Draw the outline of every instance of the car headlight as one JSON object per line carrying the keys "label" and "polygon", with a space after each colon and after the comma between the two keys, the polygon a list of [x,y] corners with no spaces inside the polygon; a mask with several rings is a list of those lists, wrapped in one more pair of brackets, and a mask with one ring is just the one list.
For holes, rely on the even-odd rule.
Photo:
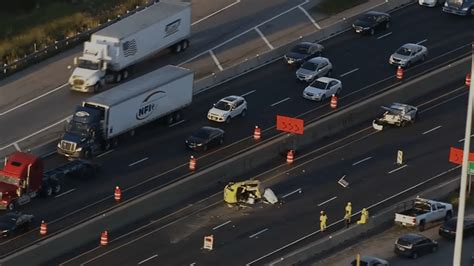
{"label": "car headlight", "polygon": [[204,144],[200,143],[197,143],[196,146],[202,146]]}
{"label": "car headlight", "polygon": [[469,7],[467,7],[463,8],[460,10],[465,11],[469,10]]}
{"label": "car headlight", "polygon": [[365,27],[362,29],[367,30],[371,29],[369,28],[371,27]]}
{"label": "car headlight", "polygon": [[447,0],[444,4],[445,7],[449,7],[448,6]]}
{"label": "car headlight", "polygon": [[82,147],[78,147],[80,148],[76,148],[76,152],[78,152],[82,151]]}
{"label": "car headlight", "polygon": [[59,142],[58,141],[57,148],[61,148],[61,143]]}
{"label": "car headlight", "polygon": [[317,97],[321,97],[322,95],[322,93],[317,93],[316,95]]}

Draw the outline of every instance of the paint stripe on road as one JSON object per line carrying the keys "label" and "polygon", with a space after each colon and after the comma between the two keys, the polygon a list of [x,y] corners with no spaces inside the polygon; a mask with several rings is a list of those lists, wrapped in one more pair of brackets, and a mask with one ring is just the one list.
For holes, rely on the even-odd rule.
{"label": "paint stripe on road", "polygon": [[312,16],[300,5],[298,6],[301,11],[305,14],[315,27],[319,30],[321,30],[321,29],[320,25],[312,18]]}
{"label": "paint stripe on road", "polygon": [[184,120],[181,120],[168,126],[170,128],[185,122],[187,120],[182,119]]}
{"label": "paint stripe on road", "polygon": [[258,28],[259,27],[255,27],[255,30],[260,36],[270,49],[272,50],[275,48],[272,45],[264,35]]}
{"label": "paint stripe on road", "polygon": [[354,166],[361,163],[366,161],[372,159],[372,157],[368,157],[366,158],[365,158],[352,164],[352,166]]}
{"label": "paint stripe on road", "polygon": [[232,222],[230,221],[232,220],[229,220],[211,229],[214,230],[215,230],[224,226]]}
{"label": "paint stripe on road", "polygon": [[130,167],[140,163],[149,159],[150,158],[146,157],[144,158],[139,160],[133,163],[129,164]]}
{"label": "paint stripe on road", "polygon": [[140,265],[148,261],[157,257],[159,255],[156,254],[146,259],[139,262],[138,265]]}
{"label": "paint stripe on road", "polygon": [[21,152],[21,150],[18,144],[19,143],[14,142],[16,143],[13,143],[13,147],[14,146],[16,150]]}
{"label": "paint stripe on road", "polygon": [[55,198],[58,198],[65,195],[70,193],[74,191],[75,191],[75,189],[71,189],[55,196]]}
{"label": "paint stripe on road", "polygon": [[343,77],[350,74],[355,72],[359,70],[359,68],[356,68],[340,75],[340,77]]}
{"label": "paint stripe on road", "polygon": [[209,50],[209,52],[211,56],[211,57],[216,65],[219,69],[221,71],[223,71],[223,68],[217,58],[212,50]]}
{"label": "paint stripe on road", "polygon": [[429,130],[422,133],[422,135],[424,135],[436,130],[442,127],[441,125],[439,126],[438,126]]}
{"label": "paint stripe on road", "polygon": [[392,34],[392,32],[388,32],[390,33],[387,33],[378,37],[377,38],[377,39],[381,39],[388,36]]}
{"label": "paint stripe on road", "polygon": [[109,150],[96,156],[97,158],[102,157],[114,151],[114,149],[110,149],[112,150]]}
{"label": "paint stripe on road", "polygon": [[281,197],[284,198],[285,198],[289,196],[299,192],[300,193],[303,191],[301,190],[303,189],[299,188],[294,191],[288,193]]}
{"label": "paint stripe on road", "polygon": [[272,107],[273,107],[281,103],[291,99],[292,98],[288,97],[284,99],[270,105]]}
{"label": "paint stripe on road", "polygon": [[399,167],[388,172],[388,174],[390,174],[398,171],[408,166],[408,165],[405,164],[405,165]]}
{"label": "paint stripe on road", "polygon": [[253,91],[250,91],[241,95],[243,97],[251,94],[257,91],[255,90],[251,90]]}
{"label": "paint stripe on road", "polygon": [[202,18],[192,23],[191,26],[193,26],[215,15],[237,4],[241,2],[241,0],[236,0],[235,2],[224,7]]}
{"label": "paint stripe on road", "polygon": [[250,236],[249,237],[249,238],[253,238],[267,231],[269,229],[267,228],[264,229]]}
{"label": "paint stripe on road", "polygon": [[428,39],[424,39],[424,40],[417,42],[416,44],[420,45],[421,44],[427,41],[428,41]]}
{"label": "paint stripe on road", "polygon": [[318,204],[317,206],[319,207],[337,198],[337,196],[335,196],[323,202]]}

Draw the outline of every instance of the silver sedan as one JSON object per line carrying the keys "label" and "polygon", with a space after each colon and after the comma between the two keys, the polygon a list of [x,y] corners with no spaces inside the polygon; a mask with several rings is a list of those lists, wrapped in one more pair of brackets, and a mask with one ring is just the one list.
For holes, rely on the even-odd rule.
{"label": "silver sedan", "polygon": [[394,53],[390,56],[389,61],[390,64],[403,67],[403,68],[407,68],[413,64],[420,61],[424,61],[428,55],[428,49],[424,46],[418,44],[408,43],[402,46]]}
{"label": "silver sedan", "polygon": [[316,79],[320,77],[327,76],[331,76],[332,70],[332,65],[328,58],[322,57],[316,57],[309,60],[302,65],[296,72],[296,77],[302,81],[311,82]]}
{"label": "silver sedan", "polygon": [[317,101],[323,101],[333,95],[338,95],[342,89],[342,85],[341,81],[336,79],[325,77],[321,77],[313,82],[308,86],[304,90],[302,96],[307,99]]}

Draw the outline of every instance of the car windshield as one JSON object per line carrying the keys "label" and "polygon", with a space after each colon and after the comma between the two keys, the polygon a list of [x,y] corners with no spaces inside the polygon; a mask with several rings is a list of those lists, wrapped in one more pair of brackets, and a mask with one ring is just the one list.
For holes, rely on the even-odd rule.
{"label": "car windshield", "polygon": [[205,129],[200,129],[200,130],[196,132],[193,136],[194,137],[201,139],[208,139],[211,132],[209,130]]}
{"label": "car windshield", "polygon": [[17,178],[9,177],[4,175],[0,175],[0,182],[7,183],[5,184],[17,185],[18,187],[19,183],[19,179]]}
{"label": "car windshield", "polygon": [[294,47],[291,51],[297,53],[304,54],[308,54],[309,52],[309,47],[306,45],[298,45]]}
{"label": "car windshield", "polygon": [[87,136],[88,134],[89,128],[87,124],[80,123],[73,121],[71,121],[67,126],[66,130],[67,132],[82,136]]}
{"label": "car windshield", "polygon": [[79,59],[78,62],[78,67],[80,68],[92,70],[99,70],[99,63],[95,63],[88,60]]}
{"label": "car windshield", "polygon": [[315,71],[317,69],[318,65],[317,63],[307,62],[305,62],[302,66],[301,68],[304,69],[312,71]]}
{"label": "car windshield", "polygon": [[226,102],[222,101],[217,102],[214,106],[216,108],[220,110],[227,111],[229,111],[231,108],[230,104]]}
{"label": "car windshield", "polygon": [[318,80],[314,81],[311,85],[311,87],[317,88],[320,89],[326,89],[327,83],[319,81],[320,80]]}
{"label": "car windshield", "polygon": [[373,15],[369,14],[366,14],[362,15],[360,18],[359,16],[359,20],[367,22],[372,22],[376,20],[376,17]]}
{"label": "car windshield", "polygon": [[398,49],[396,53],[402,55],[407,56],[411,55],[412,51],[411,49],[404,47],[402,47]]}

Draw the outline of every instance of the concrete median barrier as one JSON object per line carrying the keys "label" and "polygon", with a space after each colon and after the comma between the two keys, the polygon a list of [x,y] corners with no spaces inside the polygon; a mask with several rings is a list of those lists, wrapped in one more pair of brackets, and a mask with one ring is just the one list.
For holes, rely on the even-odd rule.
{"label": "concrete median barrier", "polygon": [[297,149],[343,130],[367,122],[367,126],[370,126],[370,122],[380,111],[380,106],[395,101],[408,102],[457,80],[464,80],[464,75],[470,67],[470,57],[469,57],[434,71],[426,75],[400,85],[378,95],[373,96],[369,95],[367,99],[358,103],[334,112],[305,127],[305,134],[294,138],[288,134],[281,134],[277,137],[250,150],[236,156],[230,160],[219,163],[142,197],[128,202],[115,209],[68,230],[4,259],[0,264],[5,265],[26,265],[31,257],[35,257],[38,263],[46,262],[50,257],[56,257],[97,239],[100,232],[107,229],[113,237],[113,231],[158,212],[176,206],[184,206],[194,197],[205,191],[222,189],[224,184],[249,171],[273,160],[282,160],[280,153],[289,149]]}

